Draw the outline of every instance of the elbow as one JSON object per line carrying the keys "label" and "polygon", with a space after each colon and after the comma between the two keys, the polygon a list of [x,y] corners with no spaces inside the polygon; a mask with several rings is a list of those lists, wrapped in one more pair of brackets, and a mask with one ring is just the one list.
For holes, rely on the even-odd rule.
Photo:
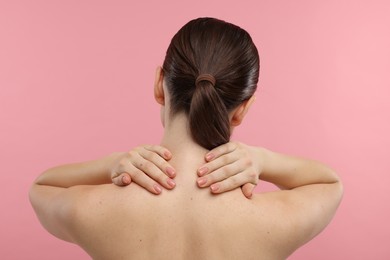
{"label": "elbow", "polygon": [[28,193],[30,203],[33,209],[36,211],[36,204],[37,190],[36,192],[37,187],[35,186],[40,185],[35,182],[31,185],[31,186]]}
{"label": "elbow", "polygon": [[45,181],[47,174],[48,170],[46,170],[43,172],[37,177],[36,178],[33,183],[33,187],[35,185],[41,185],[43,184],[44,186],[46,179]]}
{"label": "elbow", "polygon": [[337,191],[339,200],[339,204],[340,203],[343,197],[344,193],[344,187],[342,182],[340,178],[336,184],[337,184]]}
{"label": "elbow", "polygon": [[36,183],[34,182],[31,186],[28,192],[29,200],[32,205],[33,202],[34,190]]}
{"label": "elbow", "polygon": [[322,177],[323,175],[323,184],[328,184],[331,189],[331,196],[334,200],[335,203],[336,201],[338,206],[341,201],[344,193],[344,189],[342,181],[340,177],[336,172],[335,170],[326,165],[322,164],[323,166]]}
{"label": "elbow", "polygon": [[338,204],[340,203],[343,197],[344,193],[344,187],[341,179],[338,175],[334,170],[331,170],[332,178],[333,180],[331,184],[334,186],[334,194],[335,198],[338,202]]}

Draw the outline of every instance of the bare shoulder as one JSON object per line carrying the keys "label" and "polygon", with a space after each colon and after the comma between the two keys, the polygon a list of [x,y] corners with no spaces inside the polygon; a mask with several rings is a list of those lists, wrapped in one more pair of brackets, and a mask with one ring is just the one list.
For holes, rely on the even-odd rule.
{"label": "bare shoulder", "polygon": [[338,192],[333,191],[339,188],[336,184],[317,184],[304,186],[291,190],[283,190],[265,193],[255,194],[252,199],[252,203],[266,213],[268,218],[272,218],[277,225],[272,229],[276,237],[279,245],[292,252],[318,235],[329,223],[333,217],[339,204],[341,198],[337,196]]}
{"label": "bare shoulder", "polygon": [[112,184],[103,184],[105,185],[85,186],[80,186],[74,190],[73,203],[70,209],[67,217],[69,220],[68,229],[71,234],[73,243],[77,244],[95,259],[120,259],[120,257],[113,254],[122,253],[111,250],[122,246],[126,242],[127,247],[137,245],[138,240],[136,240],[135,232],[143,222],[147,221],[148,216],[143,214],[139,214],[139,212],[145,212],[145,210],[150,204],[146,202],[148,196],[154,196],[146,191],[134,184],[127,187],[119,187]]}

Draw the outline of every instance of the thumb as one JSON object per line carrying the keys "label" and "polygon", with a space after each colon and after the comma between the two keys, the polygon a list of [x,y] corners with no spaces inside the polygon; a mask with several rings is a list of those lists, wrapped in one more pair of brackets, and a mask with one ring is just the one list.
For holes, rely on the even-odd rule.
{"label": "thumb", "polygon": [[130,184],[131,182],[131,178],[129,174],[127,173],[123,173],[118,176],[113,178],[112,181],[115,185],[120,186],[126,186]]}
{"label": "thumb", "polygon": [[242,186],[241,187],[243,193],[245,197],[247,197],[249,199],[252,197],[253,191],[255,187],[256,186],[250,183],[247,183]]}

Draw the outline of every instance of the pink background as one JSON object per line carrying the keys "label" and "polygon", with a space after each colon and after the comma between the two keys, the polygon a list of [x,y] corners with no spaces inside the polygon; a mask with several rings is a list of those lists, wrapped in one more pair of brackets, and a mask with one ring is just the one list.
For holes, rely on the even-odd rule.
{"label": "pink background", "polygon": [[35,177],[48,167],[63,163],[93,159],[117,151],[124,151],[142,143],[158,143],[162,133],[159,117],[159,108],[151,95],[155,67],[161,64],[171,37],[188,20],[202,16],[210,16],[224,19],[245,28],[253,37],[261,55],[261,73],[257,100],[246,121],[235,134],[235,139],[281,152],[314,158],[327,163],[337,170],[344,182],[345,196],[338,212],[329,227],[319,236],[296,252],[290,259],[390,259],[390,204],[389,200],[390,164],[389,148],[390,142],[390,6],[387,1],[238,1],[231,3],[224,1],[91,1],[0,1],[0,134],[1,186],[0,245],[1,259],[90,259],[79,247],[54,238],[41,227],[32,210],[28,200],[28,190]]}

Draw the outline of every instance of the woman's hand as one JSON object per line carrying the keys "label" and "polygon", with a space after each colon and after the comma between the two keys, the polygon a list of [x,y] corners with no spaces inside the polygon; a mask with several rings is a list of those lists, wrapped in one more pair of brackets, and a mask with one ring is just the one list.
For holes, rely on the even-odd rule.
{"label": "woman's hand", "polygon": [[119,186],[124,186],[129,185],[132,181],[154,194],[159,194],[163,191],[160,185],[168,189],[173,189],[176,185],[173,179],[175,176],[175,170],[167,161],[171,160],[172,154],[166,148],[156,145],[143,145],[135,148],[129,152],[112,154],[113,159],[109,168],[111,177],[113,183]]}
{"label": "woman's hand", "polygon": [[261,155],[256,147],[252,147],[238,142],[229,142],[229,143],[219,146],[207,153],[205,157],[206,163],[198,169],[198,186],[202,187],[206,187],[210,186],[211,192],[216,194],[231,190],[241,186],[242,192],[247,198],[251,198],[253,190],[258,182],[262,169],[262,160]]}

